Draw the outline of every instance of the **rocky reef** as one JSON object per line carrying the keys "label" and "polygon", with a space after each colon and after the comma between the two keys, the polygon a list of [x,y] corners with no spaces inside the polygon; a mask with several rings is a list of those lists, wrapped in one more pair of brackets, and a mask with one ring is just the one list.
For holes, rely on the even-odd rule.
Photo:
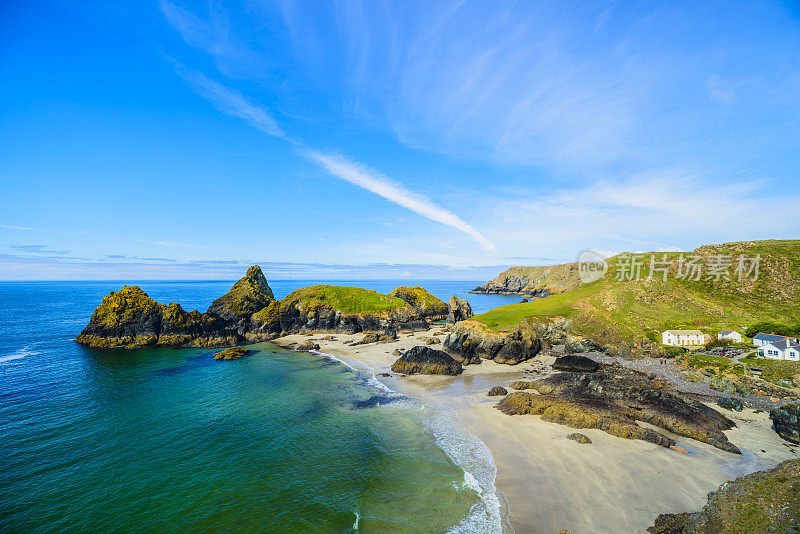
{"label": "rocky reef", "polygon": [[451,296],[448,302],[448,308],[446,322],[449,324],[454,324],[460,321],[470,319],[474,314],[468,301],[464,299],[461,299],[455,296]]}
{"label": "rocky reef", "polygon": [[729,442],[723,431],[734,427],[735,423],[720,413],[699,402],[687,399],[674,391],[663,381],[652,379],[646,375],[617,366],[607,366],[594,373],[570,372],[559,373],[538,381],[514,383],[514,388],[535,390],[538,394],[527,391],[518,391],[510,394],[500,401],[497,408],[509,415],[531,414],[541,415],[542,419],[575,428],[597,428],[615,436],[631,439],[638,439],[675,449],[676,441],[657,431],[639,426],[636,421],[642,421],[679,435],[702,441],[725,451],[740,454],[739,448]]}
{"label": "rocky reef", "polygon": [[573,289],[581,283],[578,274],[577,262],[560,265],[541,267],[518,266],[510,268],[500,274],[494,279],[481,286],[477,287],[470,292],[474,293],[503,294],[516,294],[537,297],[543,297]]}
{"label": "rocky reef", "polygon": [[446,304],[422,287],[418,286],[411,287],[405,286],[400,286],[389,293],[389,296],[402,299],[409,304],[419,312],[421,316],[429,320],[441,320],[445,319],[448,313],[448,305]]}
{"label": "rocky reef", "polygon": [[535,330],[519,330],[509,333],[503,333],[493,332],[485,325],[476,321],[461,321],[453,326],[443,342],[443,349],[454,358],[464,364],[480,363],[481,359],[490,359],[499,363],[516,364],[529,359],[537,354],[541,348],[541,343]]}
{"label": "rocky reef", "polygon": [[415,346],[407,351],[392,365],[391,370],[396,373],[401,374],[427,374],[456,375],[462,373],[462,367],[461,363],[453,359],[445,352],[424,346]]}
{"label": "rocky reef", "polygon": [[171,346],[218,347],[236,345],[244,341],[251,310],[274,302],[273,295],[259,266],[255,265],[249,268],[245,277],[238,281],[227,294],[214,301],[206,314],[196,311],[186,312],[177,302],[166,305],[156,302],[137,286],[127,286],[106,296],[95,310],[88,324],[76,339],[78,343],[91,347],[132,348],[156,345]]}
{"label": "rocky reef", "polygon": [[750,474],[725,483],[717,491],[709,493],[707,503],[700,512],[691,513],[663,514],[657,517],[654,525],[646,530],[652,534],[714,534],[767,533],[784,534],[795,533],[800,530],[800,460],[786,460],[773,469]]}
{"label": "rocky reef", "polygon": [[250,350],[243,347],[238,347],[234,347],[228,348],[216,353],[214,356],[214,360],[223,360],[228,361],[238,359],[249,354],[250,354]]}

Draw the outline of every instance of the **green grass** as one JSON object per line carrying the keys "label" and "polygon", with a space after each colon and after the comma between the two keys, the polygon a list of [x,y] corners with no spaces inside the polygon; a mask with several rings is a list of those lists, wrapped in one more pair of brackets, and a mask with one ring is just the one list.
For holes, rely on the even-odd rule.
{"label": "green grass", "polygon": [[735,375],[741,378],[744,374],[744,366],[738,363],[734,363],[731,359],[700,354],[687,354],[680,357],[680,361],[692,369],[709,371],[716,376],[721,376],[726,373]]}
{"label": "green grass", "polygon": [[401,308],[407,305],[404,300],[379,293],[375,291],[354,287],[350,287],[323,285],[317,285],[296,290],[280,302],[295,302],[300,301],[308,308],[330,307],[346,313],[379,313]]}
{"label": "green grass", "polygon": [[753,366],[763,369],[763,374],[761,378],[768,381],[783,380],[792,380],[795,375],[800,375],[800,362],[793,362],[782,360],[774,360],[752,356],[748,356],[740,360]]}
{"label": "green grass", "polygon": [[[800,241],[764,241],[705,246],[692,252],[700,255],[731,254],[735,259],[740,253],[748,257],[762,254],[761,268],[758,280],[730,281],[683,281],[676,279],[673,272],[665,282],[657,273],[652,280],[646,280],[650,267],[644,262],[639,280],[615,280],[621,255],[608,259],[609,271],[604,279],[555,295],[525,303],[503,306],[474,317],[495,331],[509,331],[525,319],[564,316],[572,321],[571,331],[611,346],[659,346],[661,331],[668,329],[698,329],[712,336],[722,329],[736,329],[766,320],[779,321],[794,325],[800,315]],[[669,253],[666,258],[674,262],[680,253]],[[656,259],[661,261],[663,253],[656,253]]]}

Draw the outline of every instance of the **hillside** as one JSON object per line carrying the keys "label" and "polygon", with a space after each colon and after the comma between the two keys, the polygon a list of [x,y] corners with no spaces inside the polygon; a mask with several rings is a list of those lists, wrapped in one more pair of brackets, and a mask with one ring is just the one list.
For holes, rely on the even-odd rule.
{"label": "hillside", "polygon": [[525,296],[542,297],[563,292],[578,287],[581,283],[578,276],[577,263],[568,263],[559,265],[542,267],[520,266],[511,267],[500,274],[494,279],[481,286],[477,287],[470,293],[517,294]]}
{"label": "hillside", "polygon": [[[723,328],[738,328],[760,321],[768,320],[794,324],[800,313],[800,241],[769,241],[740,242],[703,246],[690,253],[654,253],[657,262],[667,259],[661,267],[667,271],[667,280],[663,280],[664,273],[657,270],[650,279],[649,253],[637,255],[643,262],[639,280],[616,279],[621,269],[630,264],[630,254],[625,253],[608,259],[608,274],[601,280],[532,302],[504,306],[472,318],[497,331],[511,331],[522,321],[535,321],[559,315],[570,319],[572,333],[585,336],[603,345],[628,351],[636,344],[640,347],[658,347],[661,331],[670,328],[697,328],[707,333],[713,333]],[[699,280],[684,280],[676,278],[681,267],[680,258],[696,257],[696,262],[703,265],[721,255],[732,255],[733,263],[728,270],[730,280],[705,279],[708,273],[703,271]],[[758,280],[751,280],[752,276],[739,279],[734,273],[738,255],[749,257],[761,256]]]}

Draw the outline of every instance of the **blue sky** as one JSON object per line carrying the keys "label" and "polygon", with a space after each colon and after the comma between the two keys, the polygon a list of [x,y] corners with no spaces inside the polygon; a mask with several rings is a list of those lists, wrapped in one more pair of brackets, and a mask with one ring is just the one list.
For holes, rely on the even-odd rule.
{"label": "blue sky", "polygon": [[688,250],[705,243],[768,238],[796,238],[800,230],[800,8],[796,2],[292,2],[288,1],[200,2],[67,2],[10,1],[0,4],[0,279],[236,278],[247,263],[260,262],[271,278],[488,278],[505,265],[572,262],[585,247],[606,251]]}

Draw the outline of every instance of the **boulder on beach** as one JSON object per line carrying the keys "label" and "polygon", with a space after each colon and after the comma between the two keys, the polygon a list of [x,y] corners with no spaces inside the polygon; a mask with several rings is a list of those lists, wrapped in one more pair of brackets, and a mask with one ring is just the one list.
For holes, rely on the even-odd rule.
{"label": "boulder on beach", "polygon": [[446,353],[440,350],[432,349],[426,346],[415,346],[407,351],[392,365],[391,370],[396,373],[401,374],[431,374],[456,375],[462,373],[462,364],[451,357]]}
{"label": "boulder on beach", "polygon": [[397,340],[397,333],[394,331],[389,331],[382,333],[373,333],[365,335],[361,340],[353,343],[353,345],[361,345],[381,342],[382,343],[389,343],[393,342]]}
{"label": "boulder on beach", "polygon": [[772,419],[775,430],[783,439],[796,444],[800,444],[800,404],[789,404],[770,411],[770,419]]}
{"label": "boulder on beach", "polygon": [[454,324],[460,321],[469,319],[474,315],[471,307],[468,301],[455,296],[451,296],[448,302],[448,310],[446,322],[449,324]]}
{"label": "boulder on beach", "polygon": [[717,401],[717,405],[728,410],[741,412],[743,409],[743,403],[740,399],[734,398],[721,398]]}
{"label": "boulder on beach", "polygon": [[310,351],[319,350],[320,346],[312,340],[308,340],[296,347],[295,350],[302,351]]}
{"label": "boulder on beach", "polygon": [[595,361],[585,356],[567,355],[566,356],[558,357],[552,365],[553,369],[566,372],[596,372],[600,365]]}
{"label": "boulder on beach", "polygon": [[578,433],[573,433],[566,436],[568,440],[569,439],[575,441],[580,444],[591,444],[592,440],[584,434]]}
{"label": "boulder on beach", "polygon": [[504,396],[508,394],[508,392],[504,387],[497,385],[491,388],[488,393],[488,396]]}

